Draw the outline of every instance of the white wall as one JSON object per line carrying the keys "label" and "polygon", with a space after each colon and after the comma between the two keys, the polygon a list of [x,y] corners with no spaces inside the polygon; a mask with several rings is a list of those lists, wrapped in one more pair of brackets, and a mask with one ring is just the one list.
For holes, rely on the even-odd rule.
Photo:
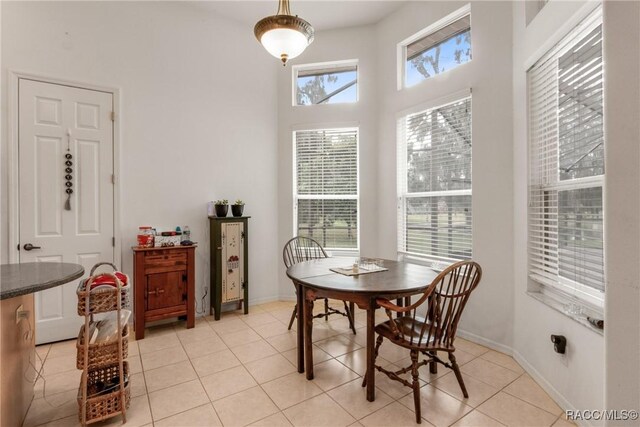
{"label": "white wall", "polygon": [[[512,207],[510,198],[512,177],[511,160],[511,54],[510,31],[511,5],[503,2],[479,2],[472,5],[472,38],[474,59],[469,63],[408,90],[398,92],[396,88],[396,44],[416,32],[463,6],[463,2],[411,2],[374,26],[319,32],[310,49],[291,63],[301,64],[359,58],[360,100],[355,104],[292,107],[291,102],[291,70],[284,70],[279,76],[279,241],[282,246],[292,235],[292,129],[305,124],[358,122],[360,130],[361,255],[396,258],[396,113],[406,109],[464,89],[473,88],[473,181],[474,257],[484,266],[483,283],[467,307],[461,326],[466,332],[480,336],[502,348],[510,347],[512,317],[511,264],[512,242]],[[280,268],[280,296],[293,297],[293,288]]]}
{"label": "white wall", "polygon": [[482,281],[465,309],[460,326],[463,332],[503,349],[511,347],[513,312],[512,264],[513,260],[512,176],[511,73],[511,2],[474,2],[471,6],[472,60],[443,74],[431,78],[413,87],[398,91],[396,76],[396,44],[463,6],[466,2],[411,2],[379,24],[377,48],[379,77],[378,154],[378,231],[379,239],[378,254],[387,258],[396,256],[396,197],[396,122],[398,112],[467,89],[472,88],[472,172],[473,258],[481,264],[483,269]]}
{"label": "white wall", "polygon": [[[605,227],[607,280],[605,323],[606,327],[605,340],[605,407],[609,409],[640,409],[640,158],[640,51],[637,44],[640,39],[640,3],[605,1],[604,6],[604,59],[606,66],[605,93],[605,134],[606,159],[605,206],[607,214]],[[614,425],[638,425],[636,420]]]}
{"label": "white wall", "polygon": [[[194,241],[198,241],[196,283],[199,297],[208,283],[209,267],[208,223],[206,219],[206,202],[215,198],[242,199],[247,203],[245,213],[250,215],[250,301],[267,300],[277,297],[276,274],[279,261],[276,223],[272,220],[277,216],[276,177],[277,157],[276,63],[256,41],[250,28],[220,19],[192,4],[153,2],[3,2],[2,27],[2,90],[6,94],[8,70],[19,70],[35,74],[121,88],[121,177],[122,259],[124,272],[132,273],[132,247],[139,225],[173,226],[189,224]],[[3,262],[7,260],[6,178],[2,175],[2,236]],[[2,134],[2,170],[6,171],[7,134]],[[2,96],[3,111],[6,111],[6,96]]]}
{"label": "white wall", "polygon": [[[526,294],[527,285],[527,137],[526,62],[535,55],[544,54],[544,45],[584,7],[584,2],[549,2],[531,22],[527,28],[525,21],[525,3],[519,2],[513,5],[513,85],[514,143],[513,162],[514,184],[513,192],[514,202],[514,276],[512,282],[515,294],[514,340],[513,347],[516,357],[536,380],[541,383],[564,409],[603,409],[604,365],[603,337],[559,312]],[[550,338],[551,333],[565,335],[568,341],[567,355],[562,356],[554,352]]]}
{"label": "white wall", "polygon": [[[375,256],[378,243],[377,222],[377,212],[378,206],[376,186],[378,174],[377,166],[377,137],[376,118],[378,102],[377,93],[377,69],[375,40],[376,36],[374,25],[353,28],[318,32],[315,41],[304,53],[278,72],[278,120],[279,138],[278,143],[279,235],[278,242],[280,252],[286,242],[294,235],[293,224],[293,145],[292,132],[310,126],[326,125],[330,127],[351,126],[359,126],[360,222],[360,244],[362,256]],[[292,66],[298,64],[306,64],[350,59],[358,59],[358,78],[359,102],[353,103],[307,106],[292,106]],[[296,294],[290,280],[286,278],[284,266],[280,260],[280,297],[291,298]]]}

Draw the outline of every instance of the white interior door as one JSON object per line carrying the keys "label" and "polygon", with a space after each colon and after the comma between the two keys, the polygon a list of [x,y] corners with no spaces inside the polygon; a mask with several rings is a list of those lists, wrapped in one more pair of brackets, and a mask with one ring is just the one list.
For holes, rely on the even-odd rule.
{"label": "white interior door", "polygon": [[[113,236],[114,232],[113,151],[113,94],[24,79],[19,79],[19,219],[20,263],[58,261],[82,264],[86,270],[85,278],[93,264],[102,261],[114,262]],[[83,320],[76,314],[76,282],[37,293],[35,297],[36,343],[44,343],[76,337]],[[67,174],[71,176],[73,194],[70,200],[71,210],[65,210]],[[72,155],[72,166],[65,165],[67,152]],[[68,166],[73,171],[69,174],[65,170]]]}

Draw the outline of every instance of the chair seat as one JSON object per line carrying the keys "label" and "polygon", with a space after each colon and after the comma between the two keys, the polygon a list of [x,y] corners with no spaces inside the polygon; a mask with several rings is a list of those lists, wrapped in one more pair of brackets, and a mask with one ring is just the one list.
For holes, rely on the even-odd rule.
{"label": "chair seat", "polygon": [[[414,318],[406,316],[394,319],[395,326],[402,334],[398,334],[395,330],[390,319],[375,326],[375,332],[396,344],[409,349],[430,350],[453,351],[456,349],[452,346],[447,346],[442,343],[434,343],[434,336],[442,336],[439,329],[436,333],[436,328],[429,334],[429,330],[432,326],[425,318],[419,317]],[[421,337],[422,327],[426,324],[424,335]]]}

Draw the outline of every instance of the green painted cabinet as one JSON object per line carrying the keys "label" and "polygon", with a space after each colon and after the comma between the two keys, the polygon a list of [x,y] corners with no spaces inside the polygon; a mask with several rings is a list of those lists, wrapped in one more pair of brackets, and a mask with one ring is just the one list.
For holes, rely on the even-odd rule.
{"label": "green painted cabinet", "polygon": [[238,310],[244,305],[244,313],[248,315],[248,294],[249,286],[248,263],[248,217],[209,217],[210,225],[210,260],[211,312],[216,320],[220,319],[222,305],[236,302]]}

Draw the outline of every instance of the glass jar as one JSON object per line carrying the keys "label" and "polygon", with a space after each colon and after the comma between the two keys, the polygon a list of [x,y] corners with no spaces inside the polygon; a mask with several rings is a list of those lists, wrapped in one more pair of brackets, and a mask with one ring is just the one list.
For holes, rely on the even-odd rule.
{"label": "glass jar", "polygon": [[154,247],[154,239],[155,235],[154,231],[151,226],[140,226],[137,237],[138,245],[140,247]]}

